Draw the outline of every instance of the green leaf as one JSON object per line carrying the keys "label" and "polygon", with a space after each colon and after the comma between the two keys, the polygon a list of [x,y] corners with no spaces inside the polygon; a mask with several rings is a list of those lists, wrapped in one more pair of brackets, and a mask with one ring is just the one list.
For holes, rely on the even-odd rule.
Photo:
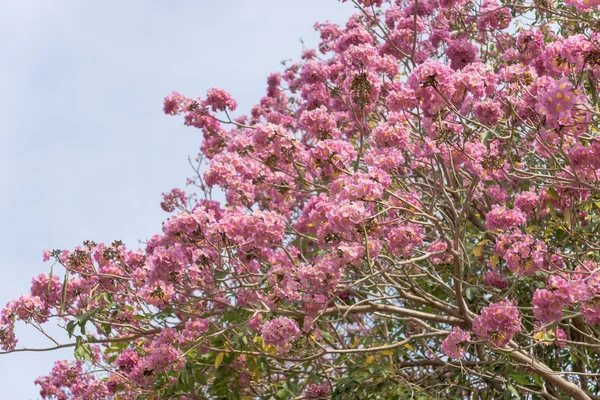
{"label": "green leaf", "polygon": [[91,318],[101,310],[99,308],[95,308],[77,316],[76,316],[78,323],[80,327],[81,334],[85,335],[86,334],[86,330],[85,326],[88,320]]}
{"label": "green leaf", "polygon": [[559,200],[560,198],[560,197],[557,191],[553,188],[548,188],[546,193],[551,199],[555,200]]}
{"label": "green leaf", "polygon": [[50,269],[49,278],[47,288],[47,294],[48,298],[50,297],[51,285],[53,278],[53,270],[54,264],[53,264]]}
{"label": "green leaf", "polygon": [[85,360],[91,362],[93,354],[88,343],[84,341],[81,336],[76,336],[76,345],[74,353],[75,358],[79,361]]}
{"label": "green leaf", "polygon": [[276,396],[280,399],[285,399],[289,396],[287,396],[288,393],[287,389],[283,388],[277,391]]}
{"label": "green leaf", "polygon": [[571,230],[572,228],[572,217],[570,209],[566,208],[564,211],[564,215],[565,223],[568,229]]}
{"label": "green leaf", "polygon": [[70,339],[73,335],[74,330],[77,325],[78,325],[76,321],[72,320],[74,321],[69,321],[67,324],[66,329],[69,336]]}
{"label": "green leaf", "polygon": [[548,207],[548,211],[556,222],[557,219],[557,215],[553,205],[551,204],[549,204]]}
{"label": "green leaf", "polygon": [[520,396],[517,390],[511,383],[507,383],[507,387],[513,396],[518,399],[520,398]]}
{"label": "green leaf", "polygon": [[598,95],[596,87],[594,80],[594,78],[588,72],[587,76],[590,89],[590,92],[592,100],[592,104],[597,108],[597,107],[599,103],[598,99]]}
{"label": "green leaf", "polygon": [[492,131],[490,130],[486,130],[486,131],[481,133],[480,137],[481,143],[484,143],[489,140],[494,136]]}
{"label": "green leaf", "polygon": [[215,360],[215,368],[218,368],[221,364],[223,361],[225,355],[226,354],[222,352],[218,354]]}
{"label": "green leaf", "polygon": [[61,314],[66,302],[67,293],[68,281],[68,272],[65,272],[62,289],[61,300],[59,311]]}
{"label": "green leaf", "polygon": [[473,300],[479,291],[479,289],[475,287],[468,287],[465,292],[465,294],[467,298],[469,301],[473,301]]}
{"label": "green leaf", "polygon": [[510,376],[516,383],[523,385],[528,385],[531,383],[527,377],[517,372],[513,372]]}
{"label": "green leaf", "polygon": [[101,310],[99,309],[95,308],[77,316],[77,318],[80,324],[84,324],[91,318]]}

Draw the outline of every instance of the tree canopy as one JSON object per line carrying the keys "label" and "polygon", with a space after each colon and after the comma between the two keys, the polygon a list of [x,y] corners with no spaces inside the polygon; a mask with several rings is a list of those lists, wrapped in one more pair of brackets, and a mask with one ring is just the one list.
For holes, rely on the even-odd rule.
{"label": "tree canopy", "polygon": [[[0,345],[4,353],[33,350],[18,347],[14,324],[21,320],[45,333],[44,325],[58,320],[73,341],[38,350],[73,347],[75,362],[58,361],[48,376],[37,379],[44,399],[450,399],[600,399],[600,231],[600,141],[598,136],[600,59],[599,0],[353,0],[357,12],[343,26],[317,22],[321,43],[267,78],[266,94],[246,115],[234,115],[238,104],[224,89],[210,88],[203,97],[188,97],[173,91],[164,100],[164,114],[182,117],[186,125],[200,129],[204,137],[187,186],[164,193],[162,207],[169,216],[143,249],[130,249],[119,241],[104,244],[86,240],[77,249],[44,251],[44,260],[64,267],[66,274],[46,273],[33,278],[31,292],[7,304],[0,314]],[[225,202],[214,201],[214,191],[224,192]]]}

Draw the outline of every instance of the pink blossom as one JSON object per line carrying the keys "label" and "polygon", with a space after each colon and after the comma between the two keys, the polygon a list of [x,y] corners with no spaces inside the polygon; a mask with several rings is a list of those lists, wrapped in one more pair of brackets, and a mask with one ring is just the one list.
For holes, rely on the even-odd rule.
{"label": "pink blossom", "polygon": [[423,228],[416,224],[406,223],[392,229],[391,230],[388,236],[390,251],[392,254],[396,254],[405,257],[410,257],[412,254],[412,250],[417,246],[423,245]]}
{"label": "pink blossom", "polygon": [[457,359],[461,359],[465,356],[466,352],[461,343],[470,341],[471,338],[469,333],[464,331],[458,327],[454,327],[448,336],[443,340],[441,348],[444,353],[449,357]]}
{"label": "pink blossom", "polygon": [[504,7],[496,0],[484,0],[481,5],[481,7],[478,22],[478,27],[481,32],[491,28],[500,30],[508,28],[509,25],[512,18],[508,7]]}
{"label": "pink blossom", "polygon": [[163,193],[163,202],[161,202],[161,207],[164,211],[169,212],[174,212],[175,208],[179,208],[184,207],[187,200],[187,196],[184,192],[177,188],[176,188],[167,193]]}
{"label": "pink blossom", "polygon": [[540,200],[540,196],[536,193],[532,191],[525,191],[520,193],[516,194],[515,199],[515,206],[525,213],[532,213],[538,205]]}
{"label": "pink blossom", "polygon": [[286,317],[280,317],[264,323],[261,330],[263,340],[265,344],[275,346],[280,353],[287,353],[291,347],[291,343],[299,337],[300,331],[296,322]]}
{"label": "pink blossom", "polygon": [[578,100],[578,96],[574,91],[573,86],[567,78],[563,78],[552,82],[546,90],[541,90],[537,97],[539,104],[539,112],[545,115],[550,125],[553,126],[558,120],[568,116]]}
{"label": "pink blossom", "polygon": [[486,273],[483,278],[485,284],[502,290],[507,288],[510,282],[507,276],[501,273],[496,270],[493,270]]}
{"label": "pink blossom", "polygon": [[237,107],[237,103],[227,92],[222,89],[218,88],[213,88],[208,90],[206,99],[202,104],[207,107],[211,107],[212,111],[224,111],[227,109],[234,112]]}
{"label": "pink blossom", "polygon": [[319,385],[315,384],[310,384],[305,393],[305,398],[313,400],[322,400],[329,399],[331,394],[331,385],[327,383],[323,383]]}
{"label": "pink blossom", "polygon": [[555,336],[556,337],[555,341],[555,345],[561,348],[565,348],[566,344],[565,340],[567,340],[567,336],[566,332],[562,329],[561,328],[557,328]]}
{"label": "pink blossom", "polygon": [[182,98],[180,94],[176,92],[172,92],[171,94],[165,97],[163,110],[165,114],[172,115],[176,115],[180,110],[180,101]]}
{"label": "pink blossom", "polygon": [[502,109],[502,105],[499,103],[490,99],[486,99],[486,100],[476,103],[474,107],[474,113],[478,120],[485,125],[490,126],[495,126],[502,118],[504,113]]}
{"label": "pink blossom", "polygon": [[475,318],[473,322],[473,329],[477,335],[499,347],[502,347],[508,344],[515,334],[521,330],[521,319],[519,311],[511,301],[502,301],[501,302],[492,304],[481,311],[480,315]]}
{"label": "pink blossom", "polygon": [[262,314],[259,313],[252,317],[248,323],[248,327],[253,331],[255,332],[259,332],[261,331],[262,319]]}
{"label": "pink blossom", "polygon": [[537,270],[543,268],[547,265],[547,247],[545,243],[538,240],[534,240],[531,235],[525,235],[517,233],[512,233],[508,234],[502,234],[498,236],[495,247],[496,252],[504,258],[510,270],[520,275],[525,276],[531,275]]}
{"label": "pink blossom", "polygon": [[447,49],[446,53],[451,62],[451,68],[456,70],[461,69],[467,65],[475,61],[477,58],[478,49],[466,39],[457,39],[450,42]]}
{"label": "pink blossom", "polygon": [[486,226],[488,230],[509,229],[524,224],[526,221],[526,215],[518,209],[514,209],[510,210],[503,206],[497,205],[493,205],[491,211],[486,216]]}

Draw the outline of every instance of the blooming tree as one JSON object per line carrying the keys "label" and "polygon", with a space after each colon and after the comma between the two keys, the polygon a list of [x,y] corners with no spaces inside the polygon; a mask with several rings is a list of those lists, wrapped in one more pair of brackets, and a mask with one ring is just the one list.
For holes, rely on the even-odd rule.
{"label": "blooming tree", "polygon": [[[599,0],[521,0],[355,0],[356,13],[344,26],[316,23],[321,39],[318,50],[304,50],[301,62],[285,64],[285,71],[268,76],[266,94],[248,115],[233,117],[237,102],[223,89],[211,89],[200,99],[173,93],[165,98],[163,110],[204,133],[195,173],[185,188],[166,192],[161,206],[170,216],[142,250],[127,249],[123,243],[102,244],[86,241],[76,249],[45,252],[44,259],[64,266],[66,274],[34,277],[30,293],[6,305],[0,316],[0,345],[5,352],[22,351],[13,332],[16,321],[24,321],[45,333],[44,324],[57,319],[73,341],[46,348],[73,347],[77,362],[58,361],[49,375],[38,379],[43,399],[163,398],[292,399],[493,399],[513,397],[531,399],[600,399],[600,230],[600,141],[598,136],[600,57]],[[224,204],[210,199],[214,187],[225,192]]]}

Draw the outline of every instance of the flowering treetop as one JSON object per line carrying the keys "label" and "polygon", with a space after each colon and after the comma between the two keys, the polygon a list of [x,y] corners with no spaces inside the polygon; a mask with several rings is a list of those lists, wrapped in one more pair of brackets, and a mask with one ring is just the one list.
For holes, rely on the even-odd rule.
{"label": "flowering treetop", "polygon": [[[422,0],[355,0],[356,12],[343,27],[324,22],[314,25],[322,37],[318,50],[305,50],[301,60],[268,77],[266,94],[247,116],[231,117],[238,104],[224,89],[212,88],[200,99],[173,93],[164,98],[164,113],[183,117],[184,123],[204,133],[195,176],[188,180],[188,188],[166,192],[161,207],[171,215],[144,249],[128,249],[119,241],[104,245],[88,241],[76,249],[47,251],[44,257],[66,267],[66,276],[42,275],[34,278],[30,293],[8,304],[0,314],[0,344],[5,352],[19,351],[13,325],[20,320],[40,328],[51,319],[61,320],[73,342],[47,348],[74,347],[77,363],[58,362],[49,376],[37,379],[43,398],[70,399],[138,398],[417,399],[467,398],[600,399],[600,331],[600,273],[598,235],[600,215],[600,142],[598,138],[600,55],[598,1]],[[225,192],[225,204],[210,200],[213,187]]]}

